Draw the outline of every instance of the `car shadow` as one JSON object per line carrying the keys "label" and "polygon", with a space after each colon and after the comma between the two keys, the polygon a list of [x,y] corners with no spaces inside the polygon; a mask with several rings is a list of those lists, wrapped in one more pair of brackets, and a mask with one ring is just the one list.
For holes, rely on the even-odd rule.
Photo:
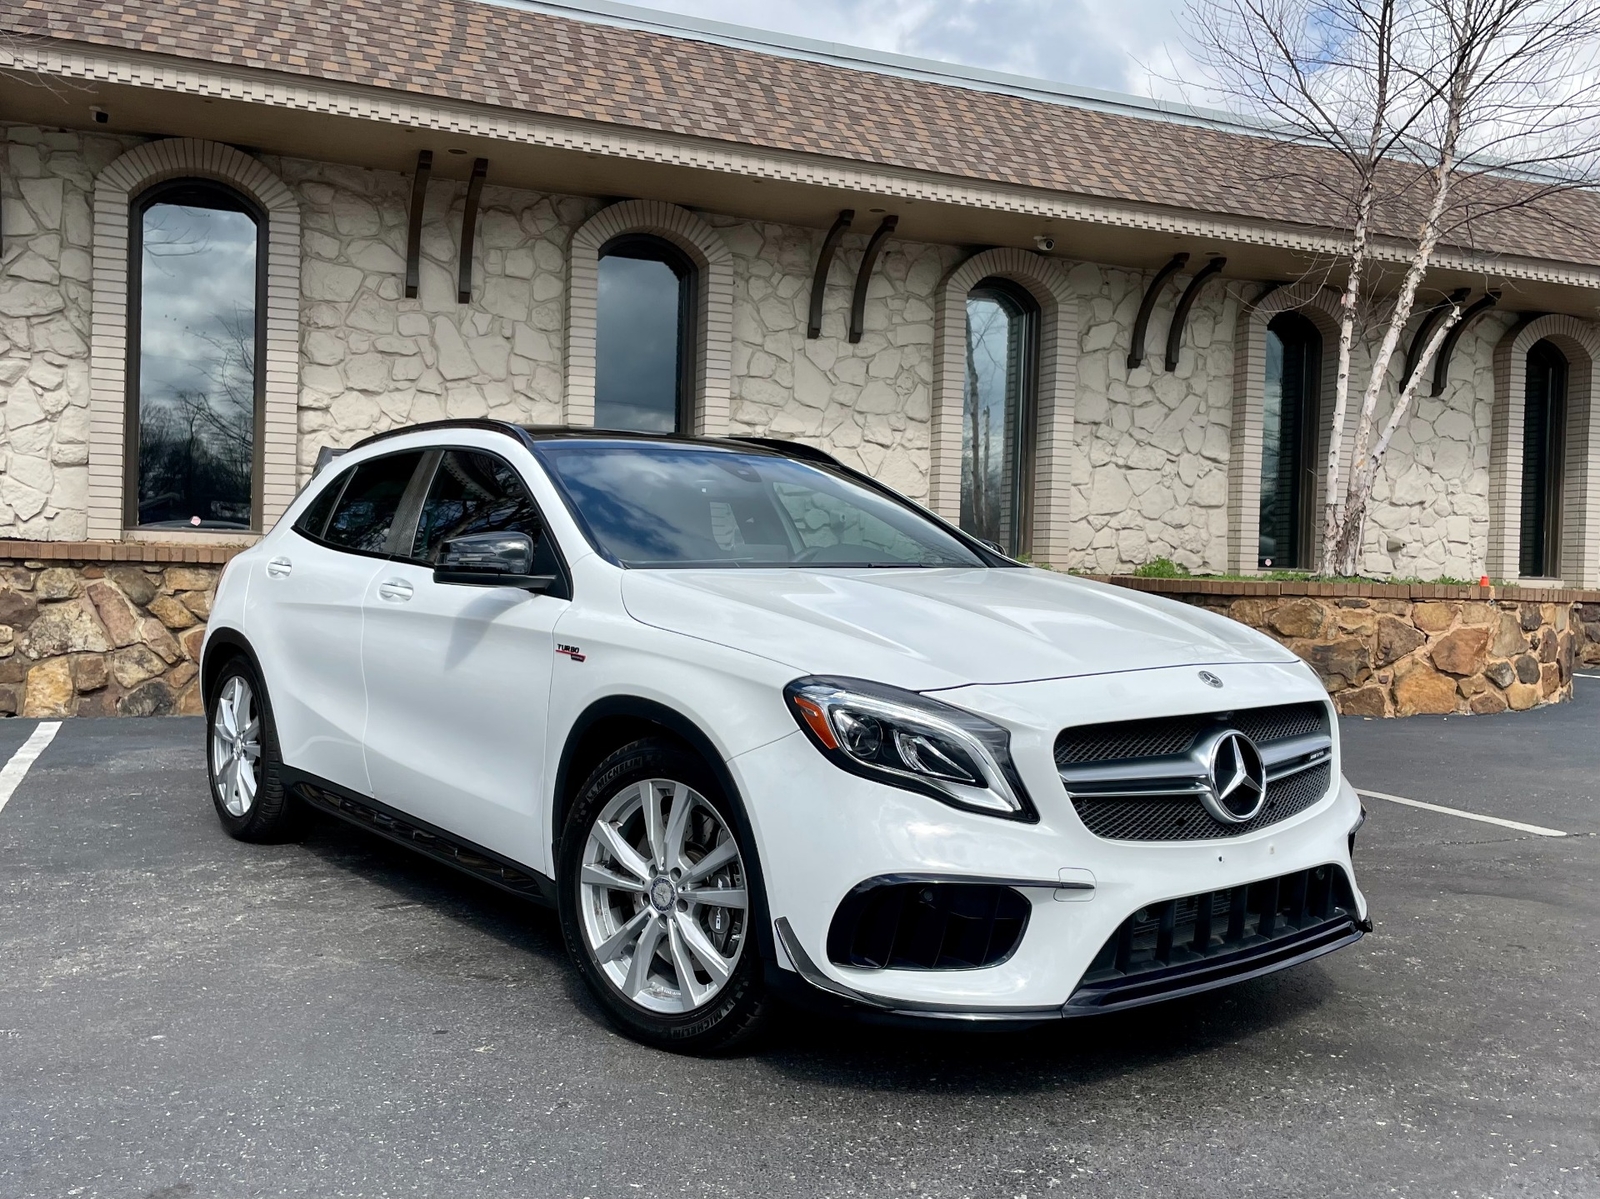
{"label": "car shadow", "polygon": [[[933,1093],[957,1090],[1005,1096],[1048,1091],[1058,1095],[1221,1049],[1272,1028],[1301,1021],[1337,994],[1337,986],[1318,962],[1216,991],[1118,1013],[1052,1022],[1017,1030],[985,1031],[945,1023],[905,1026],[782,1006],[759,1041],[737,1057],[801,1083]],[[301,840],[301,848],[340,873],[356,874],[394,895],[381,908],[425,907],[522,956],[491,976],[467,969],[461,977],[496,980],[522,974],[563,995],[600,1032],[615,1035],[567,956],[554,910],[505,892],[450,867],[321,813],[314,813]]]}

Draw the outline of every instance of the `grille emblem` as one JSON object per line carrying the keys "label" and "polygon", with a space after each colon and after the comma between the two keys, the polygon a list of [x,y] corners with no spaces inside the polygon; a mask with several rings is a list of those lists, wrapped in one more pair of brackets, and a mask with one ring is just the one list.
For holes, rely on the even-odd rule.
{"label": "grille emblem", "polygon": [[1198,675],[1201,681],[1214,688],[1222,688],[1224,685],[1223,681],[1216,675],[1208,671],[1202,670]]}
{"label": "grille emblem", "polygon": [[1213,817],[1226,824],[1242,824],[1256,817],[1265,805],[1267,796],[1266,771],[1261,754],[1251,739],[1239,731],[1230,729],[1218,734],[1204,750],[1207,789],[1201,795],[1202,804]]}

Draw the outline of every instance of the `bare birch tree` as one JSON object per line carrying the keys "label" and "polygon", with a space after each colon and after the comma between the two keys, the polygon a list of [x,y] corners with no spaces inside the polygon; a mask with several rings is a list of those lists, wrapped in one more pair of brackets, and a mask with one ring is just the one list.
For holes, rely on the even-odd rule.
{"label": "bare birch tree", "polygon": [[[1417,387],[1464,307],[1454,295],[1440,300],[1444,313],[1379,429],[1378,412],[1404,331],[1441,245],[1469,250],[1513,210],[1533,209],[1552,222],[1562,219],[1552,198],[1600,179],[1600,4],[1595,0],[1189,0],[1188,33],[1223,102],[1261,124],[1280,152],[1256,152],[1256,168],[1270,162],[1272,178],[1327,197],[1330,219],[1347,232],[1337,261],[1323,264],[1324,277],[1340,280],[1339,337],[1318,564],[1324,574],[1355,575],[1372,490],[1391,439],[1409,412]],[[1369,329],[1377,338],[1365,379],[1352,379],[1354,341]],[[1353,397],[1357,406],[1354,433],[1343,437]],[[1346,449],[1351,470],[1340,480]]]}

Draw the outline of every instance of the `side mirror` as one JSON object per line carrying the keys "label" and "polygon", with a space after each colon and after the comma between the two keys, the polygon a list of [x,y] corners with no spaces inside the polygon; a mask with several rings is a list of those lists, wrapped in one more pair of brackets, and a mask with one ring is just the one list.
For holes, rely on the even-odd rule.
{"label": "side mirror", "polygon": [[433,577],[435,582],[460,585],[513,587],[536,593],[548,591],[555,583],[555,575],[533,575],[534,543],[527,534],[518,532],[470,534],[446,540],[442,545]]}

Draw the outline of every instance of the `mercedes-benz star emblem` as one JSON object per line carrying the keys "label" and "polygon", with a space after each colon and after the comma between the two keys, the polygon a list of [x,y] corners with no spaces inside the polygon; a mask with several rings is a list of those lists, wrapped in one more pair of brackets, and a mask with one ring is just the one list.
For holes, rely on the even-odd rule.
{"label": "mercedes-benz star emblem", "polygon": [[1208,671],[1202,670],[1198,675],[1201,681],[1214,688],[1222,688],[1224,685],[1223,681],[1216,675]]}
{"label": "mercedes-benz star emblem", "polygon": [[660,911],[665,912],[670,910],[676,898],[676,891],[671,881],[665,877],[658,877],[652,884],[649,891],[651,903]]}
{"label": "mercedes-benz star emblem", "polygon": [[1228,824],[1242,824],[1254,818],[1264,807],[1267,796],[1265,765],[1258,749],[1249,737],[1236,730],[1227,730],[1216,736],[1206,751],[1207,789],[1201,796],[1202,804],[1215,819]]}

